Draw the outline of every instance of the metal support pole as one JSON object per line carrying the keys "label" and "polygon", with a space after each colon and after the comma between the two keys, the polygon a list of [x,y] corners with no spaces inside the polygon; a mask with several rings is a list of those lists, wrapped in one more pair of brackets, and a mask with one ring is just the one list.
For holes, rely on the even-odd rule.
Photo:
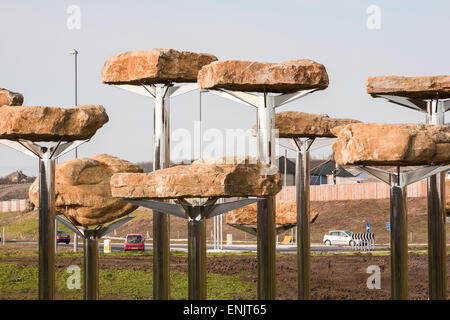
{"label": "metal support pole", "polygon": [[85,237],[84,238],[84,300],[98,300],[99,296],[99,278],[98,255],[98,242],[97,231],[99,230],[93,229],[85,229],[84,232]]}
{"label": "metal support pole", "polygon": [[39,249],[39,300],[53,300],[55,292],[55,204],[55,160],[51,158],[51,154],[48,149],[43,147],[42,150],[44,151],[39,161]]}
{"label": "metal support pole", "polygon": [[300,146],[300,150],[297,151],[296,168],[296,191],[297,213],[297,226],[300,238],[297,242],[298,274],[298,300],[310,300],[310,191],[310,153],[308,150],[307,142],[305,140]]}
{"label": "metal support pole", "polygon": [[[276,201],[274,196],[269,197],[264,197],[263,200],[258,202],[257,209],[257,244],[258,266],[258,285],[257,298],[260,300],[271,300],[275,299],[276,291],[276,267],[275,263],[276,251],[276,224],[275,220],[276,214]],[[257,119],[257,142],[258,158],[261,163],[270,164],[274,163],[275,151],[275,138],[273,130],[274,126],[275,108],[274,97],[264,93],[263,97],[258,95]]]}
{"label": "metal support pole", "polygon": [[[198,219],[189,219],[188,224],[188,280],[189,284],[188,295],[188,300],[206,300],[207,295],[206,294],[206,220],[199,212]],[[193,207],[198,210],[202,209],[199,207]]]}
{"label": "metal support pole", "polygon": [[[155,300],[168,300],[170,296],[169,264],[170,250],[170,218],[168,214],[162,213],[157,211],[153,211],[153,295]],[[170,101],[168,92],[169,86],[159,86],[155,88],[154,109],[154,155],[153,170],[163,169],[169,167],[170,161],[170,130],[169,126],[170,108]]]}
{"label": "metal support pole", "polygon": [[73,247],[73,252],[78,252],[78,236],[75,232],[74,234]]}
{"label": "metal support pole", "polygon": [[[428,255],[429,287],[429,298],[432,300],[443,300],[447,299],[447,288],[446,265],[447,252],[446,247],[445,203],[445,171],[430,177],[427,180],[428,219]],[[440,125],[444,125],[444,106],[442,102],[434,101],[427,102],[427,122],[431,124]]]}
{"label": "metal support pole", "polygon": [[406,187],[403,187],[397,183],[391,184],[390,191],[390,211],[391,231],[390,235],[391,241],[391,298],[395,300],[405,300],[408,298],[407,285],[408,272],[407,263],[408,252],[407,229],[407,224]]}
{"label": "metal support pole", "polygon": [[276,273],[275,264],[276,246],[275,241],[276,237],[275,226],[275,197],[266,197],[257,203],[257,244],[258,266],[258,275],[257,298],[260,300],[271,300],[275,299],[276,289],[276,284],[275,277]]}

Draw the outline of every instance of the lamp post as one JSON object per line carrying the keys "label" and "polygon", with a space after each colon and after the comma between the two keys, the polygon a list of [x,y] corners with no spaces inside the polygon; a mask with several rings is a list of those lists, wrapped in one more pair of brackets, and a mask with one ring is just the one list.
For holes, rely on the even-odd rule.
{"label": "lamp post", "polygon": [[[74,106],[77,106],[77,59],[78,51],[75,49],[71,49],[73,50],[69,51],[69,54],[74,55]],[[75,158],[78,158],[77,153],[77,148],[75,148]]]}
{"label": "lamp post", "polygon": [[[69,51],[69,54],[74,55],[74,106],[77,106],[77,59],[78,51],[75,49],[71,49],[73,50]],[[78,237],[77,233],[74,233],[74,252],[77,252],[78,250]],[[75,158],[78,158],[78,155],[77,148],[75,148]]]}

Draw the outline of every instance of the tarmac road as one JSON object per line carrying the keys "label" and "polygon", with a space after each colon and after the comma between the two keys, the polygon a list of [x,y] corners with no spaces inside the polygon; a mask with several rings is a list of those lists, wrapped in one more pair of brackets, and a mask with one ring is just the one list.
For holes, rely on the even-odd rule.
{"label": "tarmac road", "polygon": [[[312,244],[311,247],[311,253],[338,253],[347,251],[351,250],[351,246],[328,246],[316,244]],[[233,253],[252,252],[250,251],[256,252],[257,248],[256,245],[248,244],[242,245],[223,245],[223,252],[235,252]],[[287,244],[277,244],[277,252],[282,253],[290,253],[297,254],[297,249],[296,245]],[[177,244],[171,243],[170,247],[172,251],[187,251],[187,244]],[[123,252],[123,244],[119,243],[112,243],[111,248],[112,252]],[[376,245],[374,249],[384,249],[389,250],[389,246],[380,245]],[[153,248],[152,244],[145,244],[145,251],[151,251]],[[103,242],[99,240],[99,251],[103,253]],[[58,246],[73,247],[73,243],[68,244],[59,243]],[[207,245],[208,252],[214,252],[213,245]],[[83,248],[83,244],[80,240],[79,244],[79,248]]]}

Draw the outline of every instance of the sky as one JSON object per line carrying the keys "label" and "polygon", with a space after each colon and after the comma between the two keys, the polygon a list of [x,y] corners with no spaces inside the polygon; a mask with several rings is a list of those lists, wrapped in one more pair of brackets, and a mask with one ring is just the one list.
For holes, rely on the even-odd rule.
{"label": "sky", "polygon": [[[354,0],[340,1],[331,0],[315,1],[136,1],[76,0],[64,1],[1,0],[0,8],[0,86],[24,94],[24,105],[39,105],[72,108],[74,99],[74,57],[67,52],[75,47],[78,51],[78,104],[99,104],[105,107],[110,119],[89,142],[79,148],[78,157],[87,157],[100,153],[106,153],[134,162],[151,161],[153,144],[153,116],[151,99],[103,84],[101,80],[101,69],[108,56],[126,51],[157,48],[166,48],[214,54],[220,60],[245,60],[267,62],[278,62],[296,59],[311,59],[324,65],[329,75],[330,83],[328,88],[281,107],[276,111],[298,111],[327,114],[331,117],[351,118],[367,122],[388,123],[423,123],[426,115],[369,97],[364,88],[367,76],[388,75],[421,76],[450,74],[450,43],[448,39],[450,2],[445,0],[423,1]],[[255,110],[247,106],[207,93],[202,95],[203,132],[212,129],[225,133],[227,129],[250,129],[255,123]],[[197,91],[173,99],[171,103],[171,132],[192,132],[193,146],[199,143],[194,136],[195,121],[199,119]],[[38,175],[37,160],[0,145],[0,177],[20,168],[29,175]],[[312,154],[317,157],[329,155],[331,148],[324,148]],[[58,160],[63,161],[75,157],[72,152]],[[237,154],[243,155],[247,150],[238,150]]]}

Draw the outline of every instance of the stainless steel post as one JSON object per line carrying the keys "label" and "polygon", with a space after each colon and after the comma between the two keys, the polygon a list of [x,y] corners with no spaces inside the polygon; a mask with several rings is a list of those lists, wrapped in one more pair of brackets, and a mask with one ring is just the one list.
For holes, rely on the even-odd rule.
{"label": "stainless steel post", "polygon": [[43,154],[39,161],[39,249],[39,300],[53,300],[55,292],[55,216],[55,160],[51,159],[50,151],[43,147]]}
{"label": "stainless steel post", "polygon": [[[257,207],[257,244],[258,266],[258,275],[257,298],[261,300],[271,300],[275,299],[276,291],[276,267],[275,263],[276,249],[276,228],[275,219],[276,201],[274,195],[259,201]],[[275,141],[274,130],[275,102],[273,96],[268,96],[265,92],[264,95],[258,97],[257,118],[257,142],[258,158],[261,163],[273,164],[275,155]]]}
{"label": "stainless steel post", "polygon": [[193,207],[194,210],[199,210],[198,214],[195,219],[189,218],[188,223],[188,284],[189,282],[188,297],[189,300],[206,300],[207,295],[206,292],[206,218],[201,217],[200,208],[198,207]]}
{"label": "stainless steel post", "polygon": [[298,300],[310,300],[310,192],[310,154],[307,148],[307,143],[306,141],[301,144],[301,149],[297,151],[296,168],[296,191],[297,213],[297,226],[300,238],[297,242],[298,272]]}
{"label": "stainless steel post", "polygon": [[[153,211],[153,295],[155,300],[168,300],[170,296],[169,271],[169,265],[170,247],[169,243],[170,229],[170,219],[168,214]],[[157,86],[155,91],[154,106],[154,157],[153,170],[163,169],[169,167],[170,161],[170,132],[169,123],[170,111],[169,96],[167,93],[169,86]]]}
{"label": "stainless steel post", "polygon": [[[445,208],[445,172],[427,178],[428,219],[428,249],[429,293],[429,298],[433,300],[445,300],[447,296],[446,260],[447,256],[446,243]],[[428,112],[427,117],[428,124],[444,125],[444,110],[442,102],[434,101],[430,101],[427,105]]]}
{"label": "stainless steel post", "polygon": [[390,235],[391,241],[391,298],[395,300],[404,300],[408,299],[407,284],[408,271],[407,266],[408,249],[407,232],[407,217],[406,194],[406,187],[402,187],[399,183],[393,183],[390,187],[390,211],[391,231]]}
{"label": "stainless steel post", "polygon": [[78,236],[75,232],[74,234],[73,247],[73,251],[76,252],[78,252]]}
{"label": "stainless steel post", "polygon": [[97,230],[93,229],[85,229],[84,236],[85,234],[84,241],[84,300],[98,300],[99,294],[99,278],[98,255],[98,239],[96,234]]}

